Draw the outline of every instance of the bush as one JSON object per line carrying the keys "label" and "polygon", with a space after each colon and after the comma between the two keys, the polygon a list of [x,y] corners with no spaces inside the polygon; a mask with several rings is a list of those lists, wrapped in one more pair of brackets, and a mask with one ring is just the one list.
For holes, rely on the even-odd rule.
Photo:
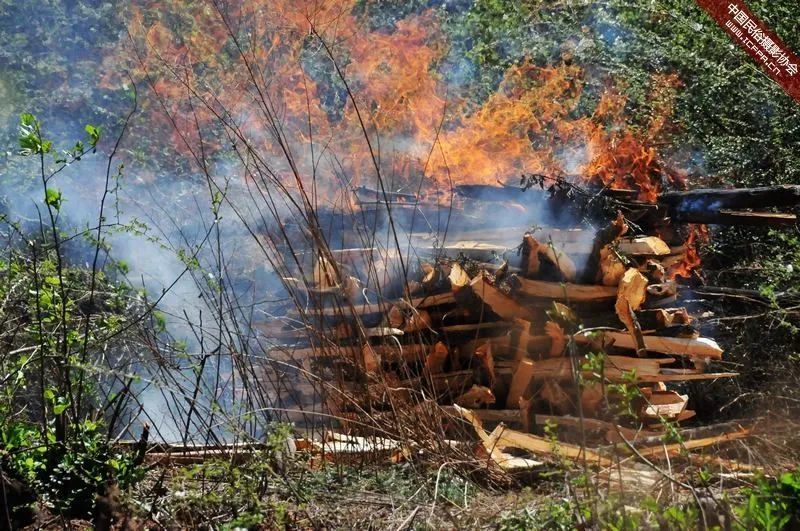
{"label": "bush", "polygon": [[94,511],[96,497],[107,492],[109,485],[116,484],[123,489],[131,488],[144,477],[144,469],[134,456],[111,447],[101,424],[89,421],[85,421],[73,427],[72,433],[66,441],[58,442],[51,427],[42,434],[36,427],[24,422],[14,422],[0,426],[0,446],[5,463],[3,468],[14,472],[29,485],[43,502],[56,513],[68,517],[90,517]]}

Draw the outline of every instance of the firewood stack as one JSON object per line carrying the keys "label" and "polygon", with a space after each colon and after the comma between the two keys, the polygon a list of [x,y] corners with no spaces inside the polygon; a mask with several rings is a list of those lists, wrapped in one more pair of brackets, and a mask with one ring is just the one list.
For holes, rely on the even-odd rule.
{"label": "firewood stack", "polygon": [[[540,418],[570,419],[578,416],[637,429],[663,430],[664,421],[682,422],[695,416],[688,406],[689,396],[674,389],[683,381],[736,377],[734,373],[709,371],[710,362],[721,360],[723,351],[712,339],[700,337],[688,308],[675,306],[680,286],[670,278],[670,271],[685,260],[685,247],[671,247],[657,236],[632,236],[622,214],[596,233],[578,229],[501,230],[507,241],[500,241],[497,230],[474,231],[453,236],[457,243],[438,248],[417,240],[415,256],[425,256],[408,276],[407,296],[392,303],[345,303],[351,308],[329,307],[318,310],[319,318],[337,331],[337,345],[295,351],[319,360],[337,358],[350,368],[336,372],[337,393],[327,393],[327,406],[341,418],[359,417],[359,413],[413,407],[426,400],[472,410],[478,417],[527,425],[526,420]],[[332,281],[316,268],[320,288],[329,288]],[[359,341],[354,319],[365,329]],[[624,388],[640,391],[625,394]]]}
{"label": "firewood stack", "polygon": [[[285,247],[288,274],[282,281],[291,295],[289,307],[277,308],[270,315],[285,315],[261,324],[262,337],[279,345],[269,352],[265,376],[277,389],[269,407],[292,412],[291,420],[317,427],[321,403],[325,405],[324,419],[336,418],[351,435],[396,436],[404,451],[417,453],[406,436],[418,430],[447,438],[447,446],[480,442],[485,454],[503,469],[527,469],[537,464],[503,448],[522,450],[539,457],[552,449],[543,426],[558,425],[559,452],[607,465],[606,443],[616,448],[634,439],[640,455],[650,459],[682,453],[684,442],[663,447],[663,431],[694,416],[686,382],[732,378],[738,374],[718,370],[723,352],[714,340],[700,335],[702,323],[725,297],[760,298],[757,292],[705,285],[697,270],[705,227],[688,223],[794,227],[800,198],[800,186],[662,193],[654,204],[639,201],[636,191],[603,189],[589,193],[558,181],[548,191],[509,186],[459,185],[443,207],[444,195],[424,196],[364,188],[355,189],[355,210],[319,210],[315,215],[332,248],[298,250],[297,241]],[[742,426],[705,427],[678,430],[694,449],[748,436]],[[586,450],[587,433],[597,444],[593,453]],[[484,423],[498,424],[491,433],[484,430]],[[545,179],[534,176],[526,181],[542,184]]]}

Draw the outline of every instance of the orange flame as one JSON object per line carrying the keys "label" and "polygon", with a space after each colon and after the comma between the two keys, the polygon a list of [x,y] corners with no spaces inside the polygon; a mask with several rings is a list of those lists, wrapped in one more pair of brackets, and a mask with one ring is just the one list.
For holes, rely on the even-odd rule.
{"label": "orange flame", "polygon": [[684,245],[685,249],[684,255],[682,261],[669,267],[668,278],[673,280],[679,277],[686,278],[691,278],[692,272],[700,268],[701,262],[699,251],[700,246],[708,243],[710,236],[707,225],[695,225],[693,224],[689,226],[689,233]]}
{"label": "orange flame", "polygon": [[[224,145],[221,134],[209,132],[222,116],[232,119],[252,144],[272,155],[285,157],[287,146],[296,167],[319,170],[317,160],[309,161],[311,141],[334,154],[354,184],[374,176],[374,163],[361,130],[359,117],[332,69],[322,76],[312,70],[330,62],[318,40],[311,37],[312,29],[331,47],[354,95],[374,146],[379,144],[381,170],[395,179],[394,188],[413,185],[424,175],[429,190],[452,183],[492,183],[516,178],[523,172],[576,177],[598,185],[637,189],[641,200],[654,201],[668,176],[654,146],[671,112],[676,78],[656,75],[652,82],[655,111],[647,128],[628,126],[622,90],[609,86],[591,115],[575,116],[583,93],[583,71],[577,65],[564,63],[542,68],[526,62],[508,69],[499,88],[476,109],[467,105],[465,95],[451,94],[434,69],[447,47],[433,10],[398,21],[393,31],[370,31],[352,12],[354,0],[250,0],[237,3],[223,17],[212,8],[178,0],[140,1],[131,18],[130,29],[138,54],[127,61],[137,80],[149,79],[171,118],[150,108],[145,134],[169,129],[171,144],[184,155],[192,155],[202,137],[209,151]],[[282,120],[277,131],[265,119],[263,108],[267,107]],[[109,76],[101,82],[108,88],[124,81]],[[123,58],[111,57],[108,61],[117,63]]]}

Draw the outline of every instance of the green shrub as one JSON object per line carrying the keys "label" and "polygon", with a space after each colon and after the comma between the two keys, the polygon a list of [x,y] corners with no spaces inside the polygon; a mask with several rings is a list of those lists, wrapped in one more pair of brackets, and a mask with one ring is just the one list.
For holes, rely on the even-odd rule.
{"label": "green shrub", "polygon": [[740,520],[736,525],[742,529],[777,530],[789,528],[796,529],[800,524],[800,468],[796,471],[784,473],[778,479],[759,478],[756,486],[748,489],[746,501],[739,507],[735,511]]}
{"label": "green shrub", "polygon": [[38,428],[22,422],[16,422],[0,425],[0,454],[5,464],[32,487],[43,502],[57,513],[72,517],[88,517],[92,514],[96,496],[104,494],[109,484],[117,483],[121,489],[129,489],[144,478],[144,467],[137,463],[133,455],[114,448],[110,445],[101,424],[88,421],[75,426],[69,438],[63,442],[57,442],[53,430],[49,428],[43,436]]}

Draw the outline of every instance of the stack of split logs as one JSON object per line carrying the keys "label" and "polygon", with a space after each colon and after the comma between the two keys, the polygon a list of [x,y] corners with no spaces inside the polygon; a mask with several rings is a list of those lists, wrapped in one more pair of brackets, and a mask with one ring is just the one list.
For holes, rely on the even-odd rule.
{"label": "stack of split logs", "polygon": [[[737,212],[735,216],[722,207],[739,208],[743,192],[665,193],[663,205],[642,205],[643,215],[632,210],[609,216],[599,230],[588,230],[586,223],[548,228],[481,226],[453,221],[445,240],[412,236],[403,264],[402,298],[389,299],[369,293],[368,280],[358,271],[369,261],[380,261],[386,272],[399,255],[370,248],[350,248],[314,253],[313,279],[304,281],[315,304],[307,305],[303,329],[318,332],[310,347],[282,349],[325,383],[317,388],[333,417],[353,421],[344,426],[356,429],[383,412],[406,410],[435,402],[474,426],[482,438],[481,421],[500,422],[522,427],[518,434],[540,433],[545,422],[593,431],[606,439],[649,432],[655,439],[666,426],[693,418],[687,381],[727,379],[738,375],[717,369],[724,352],[713,339],[700,336],[695,307],[685,303],[700,291],[675,278],[696,256],[695,249],[684,246],[680,222],[730,222],[734,219],[794,222],[794,214]],[[478,191],[485,213],[508,199],[508,188]],[[775,205],[775,192],[748,190],[743,195],[760,198],[764,208]],[[413,203],[416,198],[390,199],[393,208]],[[778,196],[784,203],[788,194],[797,204],[800,188]],[[636,224],[630,223],[631,211],[638,216]],[[268,333],[282,333],[273,324]]]}
{"label": "stack of split logs", "polygon": [[[736,374],[707,371],[710,361],[722,359],[722,349],[711,339],[699,337],[687,309],[662,303],[676,295],[677,285],[666,278],[669,265],[676,258],[669,246],[656,236],[626,238],[627,224],[621,216],[589,242],[590,256],[581,275],[572,256],[581,242],[570,240],[570,231],[528,232],[519,235],[519,258],[517,266],[476,261],[464,244],[457,258],[422,263],[419,280],[411,284],[413,298],[391,306],[379,327],[371,329],[372,340],[358,349],[359,362],[376,383],[369,387],[369,406],[411,404],[424,397],[472,409],[522,409],[540,413],[604,418],[618,414],[613,385],[637,385],[642,393],[631,405],[643,425],[659,427],[663,420],[682,421],[694,416],[687,408],[688,396],[667,388],[667,383],[730,377]],[[471,249],[481,249],[480,242],[471,242]]]}

